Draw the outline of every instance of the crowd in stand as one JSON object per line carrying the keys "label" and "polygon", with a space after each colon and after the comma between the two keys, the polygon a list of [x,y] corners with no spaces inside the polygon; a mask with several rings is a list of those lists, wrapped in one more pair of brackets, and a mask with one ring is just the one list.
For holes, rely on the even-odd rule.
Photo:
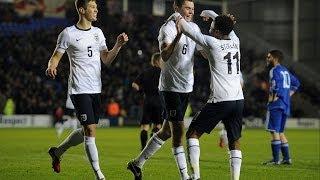
{"label": "crowd in stand", "polygon": [[[55,80],[51,80],[46,77],[44,73],[49,59],[55,47],[58,35],[64,27],[48,27],[48,28],[19,35],[0,36],[1,41],[0,46],[0,109],[2,113],[5,99],[12,98],[15,104],[15,114],[52,114],[52,111],[58,107],[64,106],[67,94],[67,82],[69,71],[69,64],[67,56],[65,54],[58,67],[58,75]],[[140,72],[149,65],[151,54],[158,51],[158,43],[157,39],[158,31],[164,19],[158,17],[125,13],[127,14],[109,16],[97,24],[103,31],[106,37],[108,47],[112,47],[115,42],[117,35],[122,32],[126,32],[130,38],[128,44],[122,49],[114,63],[110,67],[102,66],[102,101],[104,110],[111,98],[120,104],[122,115],[132,116],[141,105],[142,96],[134,92],[131,87],[131,83]],[[241,62],[241,67],[244,79],[244,91],[246,100],[245,111],[245,116],[263,117],[265,113],[268,89],[267,74],[265,68],[264,55],[256,55],[253,50],[242,49]],[[204,104],[209,95],[209,71],[208,62],[196,53],[195,58],[195,82],[194,91],[191,96],[191,105],[195,114]],[[292,112],[295,116],[296,111]],[[203,32],[208,31],[205,28]]]}

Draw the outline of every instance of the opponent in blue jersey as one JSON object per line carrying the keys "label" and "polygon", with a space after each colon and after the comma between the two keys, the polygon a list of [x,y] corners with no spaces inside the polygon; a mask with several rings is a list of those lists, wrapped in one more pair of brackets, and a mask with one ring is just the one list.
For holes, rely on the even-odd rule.
{"label": "opponent in blue jersey", "polygon": [[[300,84],[299,80],[293,75],[289,72],[287,68],[280,64],[283,59],[283,53],[278,50],[271,50],[267,55],[266,59],[268,66],[271,66],[272,68],[269,73],[270,88],[268,104],[268,108],[266,120],[266,130],[270,132],[272,137],[271,146],[273,159],[264,163],[265,165],[272,164],[276,165],[280,164],[291,164],[291,161],[289,153],[289,148],[288,141],[284,134],[284,130],[287,118],[290,114],[290,101],[291,97],[296,91],[299,88]],[[283,159],[280,163],[279,157],[280,149],[283,155]]]}

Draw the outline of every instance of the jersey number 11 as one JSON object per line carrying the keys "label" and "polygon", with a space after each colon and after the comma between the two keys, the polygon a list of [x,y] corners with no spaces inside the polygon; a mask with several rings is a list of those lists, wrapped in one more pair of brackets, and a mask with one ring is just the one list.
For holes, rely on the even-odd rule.
{"label": "jersey number 11", "polygon": [[[232,65],[231,58],[231,52],[227,52],[229,53],[225,56],[224,55],[224,59],[228,60],[227,61],[228,69],[228,74],[232,74],[232,70],[231,65]],[[239,54],[237,51],[236,53],[233,57],[232,55],[232,58],[237,60],[236,63],[237,70],[237,74],[239,74],[240,69],[239,64]]]}

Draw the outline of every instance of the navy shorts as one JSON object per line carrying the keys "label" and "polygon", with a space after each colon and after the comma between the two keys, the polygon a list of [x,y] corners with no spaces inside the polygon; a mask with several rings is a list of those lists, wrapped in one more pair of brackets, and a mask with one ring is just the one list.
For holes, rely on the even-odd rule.
{"label": "navy shorts", "polygon": [[185,112],[188,105],[189,99],[189,93],[182,93],[166,91],[160,91],[161,101],[163,105],[164,109],[163,118],[169,121],[183,121]]}
{"label": "navy shorts", "polygon": [[98,124],[100,115],[101,101],[100,93],[96,94],[76,94],[70,95],[70,97],[75,108],[77,117],[80,122],[81,125],[87,125],[94,124]]}
{"label": "navy shorts", "polygon": [[282,109],[271,109],[273,110],[268,110],[267,112],[265,126],[266,124],[266,130],[272,132],[283,133],[284,131],[285,126],[286,122],[287,116]]}
{"label": "navy shorts", "polygon": [[242,125],[242,118],[243,114],[244,100],[238,100],[234,101],[228,101],[213,103],[207,103],[204,107],[193,119],[189,127],[189,129],[195,130],[199,133],[209,133],[215,128],[218,123],[222,120],[223,123],[227,132],[228,139],[231,143],[237,140],[241,137]]}

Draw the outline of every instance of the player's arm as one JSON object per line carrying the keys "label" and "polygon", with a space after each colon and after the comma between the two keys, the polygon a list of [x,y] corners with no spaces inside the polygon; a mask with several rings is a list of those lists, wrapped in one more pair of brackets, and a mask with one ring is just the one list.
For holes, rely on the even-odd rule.
{"label": "player's arm", "polygon": [[205,48],[210,48],[210,50],[213,46],[213,43],[210,42],[210,38],[213,38],[211,37],[210,37],[201,33],[201,32],[194,31],[194,29],[180,16],[181,17],[177,17],[176,23],[177,25],[177,29],[180,29],[185,35],[189,37],[196,42],[196,43]]}
{"label": "player's arm", "polygon": [[173,43],[162,43],[160,47],[160,54],[163,61],[166,62],[170,57],[171,56],[176,45],[179,41],[181,37],[182,33],[178,33],[172,42]]}
{"label": "player's arm", "polygon": [[69,45],[70,39],[67,29],[64,29],[59,35],[57,40],[57,44],[55,49],[50,59],[49,58],[48,66],[46,70],[46,75],[50,77],[51,78],[55,79],[55,78],[57,74],[57,67],[65,51],[68,49]]}
{"label": "player's arm", "polygon": [[110,51],[107,49],[102,50],[100,53],[100,57],[103,63],[108,66],[112,63],[122,47],[122,46],[126,44],[128,40],[129,40],[127,35],[124,33],[120,33],[122,34],[118,35],[117,40],[114,46]]}
{"label": "player's arm", "polygon": [[281,86],[280,81],[281,83],[280,79],[281,80],[280,76],[278,72],[271,70],[273,71],[270,71],[271,82],[270,89],[269,98],[269,102],[273,102],[277,100],[278,100],[278,98],[277,93],[278,95],[279,87]]}
{"label": "player's arm", "polygon": [[297,91],[300,86],[300,82],[297,77],[290,73],[289,72],[290,76],[290,82],[291,80],[290,85],[291,85],[290,88],[290,96],[291,96]]}
{"label": "player's arm", "polygon": [[[211,10],[203,10],[200,15],[203,19],[204,21],[208,21],[210,17],[212,19],[212,23],[211,24],[210,29],[213,29],[214,27],[215,18],[220,15],[218,15],[218,14]],[[239,40],[239,39],[233,30],[232,30],[229,35],[230,40],[231,39],[234,39]],[[228,16],[232,19],[235,24],[236,22],[235,17],[233,15],[229,14],[226,15]]]}
{"label": "player's arm", "polygon": [[60,52],[56,50],[55,50],[48,63],[48,66],[46,70],[46,75],[53,79],[55,79],[55,77],[57,74],[57,67],[63,55],[64,54]]}

